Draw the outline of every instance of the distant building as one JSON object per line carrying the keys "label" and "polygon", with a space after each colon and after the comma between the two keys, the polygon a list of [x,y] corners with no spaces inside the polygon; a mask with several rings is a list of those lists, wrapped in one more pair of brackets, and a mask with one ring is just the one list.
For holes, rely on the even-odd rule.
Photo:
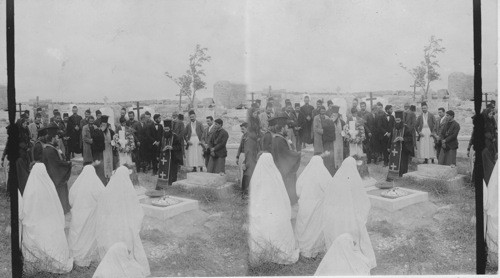
{"label": "distant building", "polygon": [[228,81],[219,81],[214,84],[214,97],[215,105],[219,107],[230,108],[234,108],[239,105],[247,103],[247,99],[246,84],[240,84],[232,83]]}

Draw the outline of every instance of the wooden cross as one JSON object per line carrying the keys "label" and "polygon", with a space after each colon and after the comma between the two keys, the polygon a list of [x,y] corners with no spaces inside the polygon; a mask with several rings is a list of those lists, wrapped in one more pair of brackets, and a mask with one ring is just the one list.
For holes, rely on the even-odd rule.
{"label": "wooden cross", "polygon": [[133,110],[137,110],[137,116],[139,122],[140,120],[140,109],[144,109],[144,107],[140,107],[139,102],[136,103],[136,108],[133,108]]}
{"label": "wooden cross", "polygon": [[372,92],[370,92],[370,98],[365,99],[370,101],[370,108],[372,111],[373,105],[373,100],[375,100],[378,98],[374,98],[372,94]]}
{"label": "wooden cross", "polygon": [[393,170],[395,170],[397,167],[394,163],[389,167]]}
{"label": "wooden cross", "polygon": [[163,165],[167,163],[165,162],[169,162],[164,158],[162,158],[161,161]]}
{"label": "wooden cross", "polygon": [[485,95],[485,100],[482,101],[485,103],[485,108],[488,104],[488,93],[483,93],[484,97]]}
{"label": "wooden cross", "polygon": [[166,174],[163,172],[161,172],[159,176],[161,179],[165,179]]}
{"label": "wooden cross", "polygon": [[251,95],[251,99],[252,105],[254,102],[254,94],[256,93],[252,92]]}
{"label": "wooden cross", "polygon": [[394,149],[391,153],[394,155],[392,156],[396,156],[397,153],[398,155],[398,151],[397,151]]}
{"label": "wooden cross", "polygon": [[21,103],[19,103],[18,106],[19,106],[19,110],[15,112],[19,112],[21,118],[23,112],[22,109]]}

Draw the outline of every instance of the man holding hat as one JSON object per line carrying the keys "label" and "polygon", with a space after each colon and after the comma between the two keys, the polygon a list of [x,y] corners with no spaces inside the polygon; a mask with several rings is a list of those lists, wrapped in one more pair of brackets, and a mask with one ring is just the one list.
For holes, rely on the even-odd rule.
{"label": "man holding hat", "polygon": [[439,156],[438,161],[440,165],[450,165],[455,168],[456,164],[456,157],[458,146],[458,142],[457,137],[460,129],[460,125],[454,120],[455,112],[449,109],[446,113],[447,122],[443,128],[442,128],[440,136],[441,144],[441,148]]}
{"label": "man holding hat", "polygon": [[[151,153],[151,162],[153,171],[153,175],[157,176],[158,172],[158,159],[160,155],[160,147],[163,137],[164,129],[161,123],[161,115],[156,113],[153,117],[154,123],[149,125],[147,128],[147,136],[152,146]],[[171,125],[171,120],[170,123]]]}
{"label": "man holding hat", "polygon": [[225,173],[225,160],[227,156],[227,151],[226,146],[229,136],[226,130],[222,128],[224,122],[219,118],[214,121],[214,129],[213,133],[210,137],[208,148],[210,155],[209,162],[207,168],[207,172],[212,173]]}
{"label": "man holding hat", "polygon": [[172,119],[167,119],[163,121],[164,126],[163,133],[160,144],[159,164],[158,171],[158,177],[156,189],[159,190],[165,185],[170,185],[177,180],[177,176],[180,165],[183,165],[183,159],[182,146],[181,142],[183,139],[178,135],[172,132],[172,127],[173,123]]}
{"label": "man holding hat", "polygon": [[408,172],[408,166],[410,161],[410,157],[415,155],[414,154],[412,131],[403,121],[404,113],[403,111],[395,111],[395,122],[394,127],[390,134],[388,143],[387,147],[389,155],[389,169],[387,179],[387,181],[391,181],[396,178],[400,177],[404,174]]}
{"label": "man holding hat", "polygon": [[51,122],[47,128],[47,142],[44,146],[42,158],[42,162],[44,163],[48,173],[55,186],[62,206],[65,214],[70,211],[69,196],[69,190],[67,182],[71,175],[72,163],[65,160],[63,153],[57,148],[58,130],[59,129],[57,125]]}

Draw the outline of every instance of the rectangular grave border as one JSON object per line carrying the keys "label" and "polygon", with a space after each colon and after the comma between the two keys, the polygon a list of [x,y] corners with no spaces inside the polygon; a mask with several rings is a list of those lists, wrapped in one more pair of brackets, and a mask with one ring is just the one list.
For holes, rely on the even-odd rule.
{"label": "rectangular grave border", "polygon": [[374,207],[380,208],[391,212],[396,211],[409,206],[419,203],[423,202],[428,201],[428,193],[426,192],[405,188],[400,189],[404,190],[411,193],[410,194],[399,198],[393,199],[385,198],[381,196],[372,195],[372,194],[367,193],[373,190],[381,190],[373,185],[372,187],[365,188],[366,191],[372,205]]}
{"label": "rectangular grave border", "polygon": [[174,196],[169,196],[170,198],[181,200],[181,202],[177,204],[171,206],[165,207],[160,207],[154,206],[145,202],[149,197],[145,195],[139,195],[138,198],[142,208],[145,216],[148,216],[160,220],[165,220],[186,212],[199,209],[199,201],[191,199]]}

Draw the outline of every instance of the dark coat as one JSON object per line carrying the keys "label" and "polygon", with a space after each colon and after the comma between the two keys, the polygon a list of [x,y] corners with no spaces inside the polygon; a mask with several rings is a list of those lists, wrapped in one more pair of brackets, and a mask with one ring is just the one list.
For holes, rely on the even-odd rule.
{"label": "dark coat", "polygon": [[209,147],[210,151],[214,151],[216,159],[217,158],[225,158],[227,155],[227,151],[226,146],[229,136],[227,132],[227,131],[222,128],[218,130],[214,131],[210,139]]}
{"label": "dark coat", "polygon": [[[191,135],[193,131],[192,132],[191,126],[191,122],[189,122],[186,126],[184,132],[184,138],[186,142],[190,141]],[[202,140],[203,130],[203,126],[201,122],[197,121],[196,122],[196,129],[195,131],[201,143]]]}
{"label": "dark coat", "polygon": [[460,125],[455,121],[450,121],[452,122],[447,122],[444,126],[441,131],[440,138],[441,140],[445,140],[445,149],[458,149],[458,142],[457,137],[460,129]]}
{"label": "dark coat", "polygon": [[[427,111],[428,116],[427,123],[431,131],[432,132],[434,133],[435,132],[437,123],[435,117],[432,113],[428,112]],[[415,129],[419,134],[422,130],[423,126],[423,114],[422,114],[418,116]]]}

